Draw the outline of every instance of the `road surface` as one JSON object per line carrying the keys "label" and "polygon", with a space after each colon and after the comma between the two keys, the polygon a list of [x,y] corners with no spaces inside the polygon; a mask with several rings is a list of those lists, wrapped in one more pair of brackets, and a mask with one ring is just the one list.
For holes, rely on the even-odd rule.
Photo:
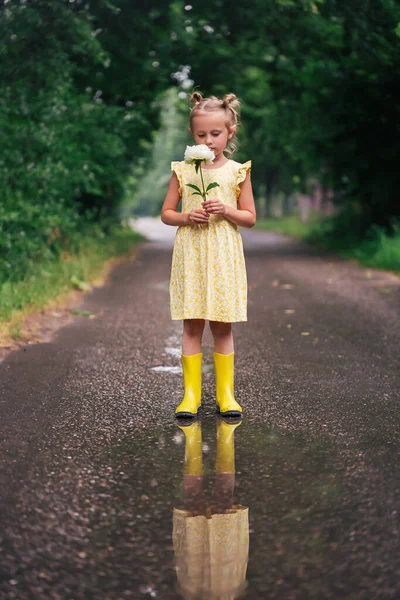
{"label": "road surface", "polygon": [[[169,319],[168,282],[174,229],[144,218],[135,224],[151,239],[139,247],[136,260],[116,267],[107,285],[86,295],[81,308],[95,317],[75,316],[73,323],[58,331],[52,342],[28,346],[8,355],[0,366],[0,497],[0,599],[108,600],[158,598],[165,600],[181,598],[182,580],[199,591],[198,576],[221,595],[206,591],[198,598],[236,597],[229,569],[242,569],[243,598],[254,599],[321,599],[382,600],[400,598],[399,474],[400,426],[400,279],[316,252],[284,236],[253,230],[243,231],[249,283],[249,321],[235,325],[236,395],[244,409],[244,419],[234,433],[236,466],[234,503],[248,508],[248,527],[241,544],[249,543],[249,550],[232,559],[230,568],[223,564],[230,551],[226,546],[219,558],[186,536],[186,553],[195,551],[202,573],[182,572],[173,538],[173,513],[184,505],[184,433],[177,425],[172,414],[181,397],[180,346],[181,323]],[[211,337],[208,330],[205,336],[203,402],[201,418],[205,497],[210,505],[215,483],[216,426]]]}

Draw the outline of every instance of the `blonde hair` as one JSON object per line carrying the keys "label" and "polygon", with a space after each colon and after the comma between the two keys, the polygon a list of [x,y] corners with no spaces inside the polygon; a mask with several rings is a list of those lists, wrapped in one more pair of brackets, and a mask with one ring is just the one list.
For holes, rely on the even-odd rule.
{"label": "blonde hair", "polygon": [[[192,120],[197,115],[206,112],[223,111],[226,117],[227,123],[229,127],[240,125],[240,103],[235,94],[225,94],[221,100],[215,96],[211,96],[208,98],[204,98],[200,92],[193,92],[190,98],[190,101],[195,104],[190,113],[190,124],[192,127]],[[237,150],[237,138],[235,133],[231,139],[227,143],[226,151],[229,155],[233,155]]]}

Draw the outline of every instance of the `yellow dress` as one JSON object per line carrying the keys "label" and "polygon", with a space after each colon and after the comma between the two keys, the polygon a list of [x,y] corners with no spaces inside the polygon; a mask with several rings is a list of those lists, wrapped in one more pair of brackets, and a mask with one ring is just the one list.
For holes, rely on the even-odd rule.
{"label": "yellow dress", "polygon": [[[221,215],[210,215],[208,224],[179,226],[177,231],[173,251],[170,284],[170,296],[171,316],[172,320],[201,319],[224,322],[247,321],[247,285],[246,270],[241,236],[237,226]],[[251,167],[251,161],[242,164],[229,159],[222,167],[202,170],[205,187],[210,183],[215,181],[220,185],[210,191],[208,198],[216,197],[230,206],[237,208],[237,202],[241,189],[238,185],[244,181]],[[200,172],[195,173],[195,166],[182,162],[171,162],[171,168],[176,174],[179,181],[183,212],[187,213],[196,208],[201,208],[202,196],[191,194],[194,190],[187,186],[188,182],[202,189]]]}

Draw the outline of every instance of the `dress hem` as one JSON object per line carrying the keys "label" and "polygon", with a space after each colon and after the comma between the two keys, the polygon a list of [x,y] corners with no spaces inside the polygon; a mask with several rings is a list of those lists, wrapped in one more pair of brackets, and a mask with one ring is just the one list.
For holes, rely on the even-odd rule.
{"label": "dress hem", "polygon": [[194,319],[198,319],[210,321],[229,323],[246,322],[249,320],[247,318],[231,319],[227,319],[215,318],[208,316],[194,316],[172,317],[171,315],[171,320],[179,320]]}

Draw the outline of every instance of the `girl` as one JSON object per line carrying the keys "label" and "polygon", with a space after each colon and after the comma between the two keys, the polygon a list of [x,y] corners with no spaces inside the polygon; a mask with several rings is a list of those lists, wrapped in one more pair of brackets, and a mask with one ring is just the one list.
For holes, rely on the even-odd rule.
{"label": "girl", "polygon": [[[184,321],[182,347],[182,364],[184,380],[184,398],[175,411],[176,417],[195,417],[201,404],[202,342],[205,320],[209,320],[214,342],[214,363],[216,379],[216,394],[217,410],[224,416],[241,416],[242,409],[234,397],[234,349],[231,322],[247,321],[247,284],[242,242],[238,226],[251,228],[255,224],[256,214],[250,178],[251,161],[241,164],[227,158],[224,154],[232,155],[236,148],[234,138],[238,123],[239,102],[234,94],[227,94],[221,100],[213,96],[204,99],[200,93],[194,92],[191,99],[195,106],[191,109],[189,130],[197,144],[206,144],[214,153],[215,159],[212,165],[201,165],[205,186],[216,181],[220,186],[212,190],[213,197],[204,201],[186,184],[194,184],[201,188],[201,173],[196,173],[194,165],[174,161],[171,165],[173,171],[161,214],[162,221],[166,224],[178,226],[173,252],[170,285],[171,319]],[[180,199],[182,199],[182,212],[176,212]]]}

